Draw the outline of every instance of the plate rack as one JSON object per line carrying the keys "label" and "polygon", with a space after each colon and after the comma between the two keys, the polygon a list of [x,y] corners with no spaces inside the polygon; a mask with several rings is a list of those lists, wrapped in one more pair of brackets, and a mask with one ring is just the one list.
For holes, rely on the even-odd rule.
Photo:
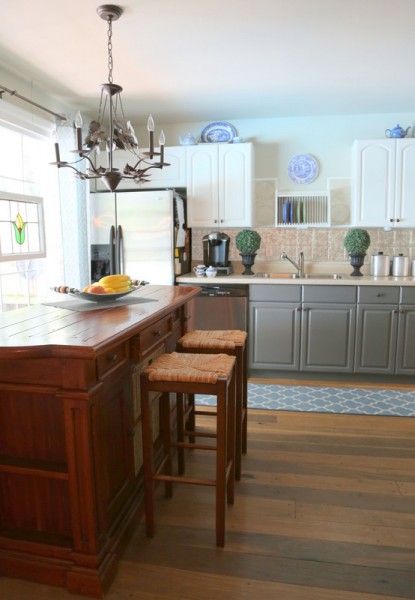
{"label": "plate rack", "polygon": [[312,193],[306,194],[292,193],[288,192],[278,196],[276,202],[276,206],[275,227],[297,227],[318,226],[320,227],[329,226],[330,220],[328,196],[326,193]]}

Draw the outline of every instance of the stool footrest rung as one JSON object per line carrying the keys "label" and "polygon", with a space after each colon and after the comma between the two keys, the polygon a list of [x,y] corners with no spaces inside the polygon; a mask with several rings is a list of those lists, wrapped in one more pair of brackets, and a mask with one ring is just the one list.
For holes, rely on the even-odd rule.
{"label": "stool footrest rung", "polygon": [[204,432],[196,430],[184,430],[183,434],[186,436],[200,437],[209,438],[215,439],[217,437],[215,432]]}
{"label": "stool footrest rung", "polygon": [[192,443],[186,442],[172,442],[171,444],[173,447],[180,448],[196,449],[201,450],[211,450],[216,451],[217,447],[215,446],[199,444]]}
{"label": "stool footrest rung", "polygon": [[[217,412],[215,411],[211,411],[195,409],[195,411],[194,411],[196,415],[212,416],[216,416],[217,414]],[[191,412],[190,410],[189,412]]]}
{"label": "stool footrest rung", "polygon": [[207,486],[216,487],[216,480],[207,479],[189,478],[190,477],[167,475],[160,475],[156,474],[152,476],[154,480],[167,482],[178,483],[184,483],[192,485],[202,485]]}

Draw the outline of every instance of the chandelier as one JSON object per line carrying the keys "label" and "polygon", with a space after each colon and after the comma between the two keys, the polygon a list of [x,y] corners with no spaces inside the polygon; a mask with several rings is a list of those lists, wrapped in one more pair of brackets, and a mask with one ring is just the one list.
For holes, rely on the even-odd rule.
{"label": "chandelier", "polygon": [[[126,120],[123,109],[121,97],[122,87],[113,82],[112,29],[112,22],[119,19],[123,11],[120,7],[113,5],[102,5],[97,8],[97,12],[101,18],[107,21],[108,27],[108,82],[100,85],[101,95],[97,119],[90,122],[86,138],[82,140],[82,117],[79,110],[75,118],[77,149],[72,151],[78,155],[79,159],[73,162],[61,161],[58,141],[55,145],[56,162],[52,163],[59,168],[68,167],[74,170],[77,177],[83,180],[90,179],[102,179],[107,188],[111,191],[115,190],[122,179],[133,179],[137,184],[149,181],[150,169],[161,169],[170,164],[164,162],[164,153],[165,137],[162,130],[159,139],[159,153],[154,150],[154,121],[150,114],[147,123],[147,128],[149,136],[148,152],[140,152],[137,138],[130,121]],[[129,151],[134,159],[133,166],[127,163],[122,171],[114,166],[113,153],[118,149]],[[107,167],[96,166],[100,153],[100,146],[105,144],[107,159]],[[76,165],[86,159],[87,167],[84,172]],[[108,118],[108,127],[107,132],[102,124]],[[151,161],[155,157],[159,157],[157,161]]]}

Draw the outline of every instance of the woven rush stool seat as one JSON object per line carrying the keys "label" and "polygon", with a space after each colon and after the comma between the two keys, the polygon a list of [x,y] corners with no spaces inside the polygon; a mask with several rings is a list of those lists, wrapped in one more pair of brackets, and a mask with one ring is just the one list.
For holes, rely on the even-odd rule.
{"label": "woven rush stool seat", "polygon": [[[162,354],[143,370],[140,378],[141,394],[144,483],[146,534],[151,538],[154,534],[154,481],[162,481],[165,485],[165,495],[170,498],[173,493],[173,483],[184,483],[194,485],[212,486],[216,488],[215,508],[216,512],[216,545],[223,547],[225,538],[225,522],[226,504],[234,504],[235,434],[235,357],[220,353],[210,355],[173,352],[169,354]],[[207,445],[195,444],[181,440],[176,441],[172,439],[170,393],[176,394],[177,419],[178,425],[183,419],[183,408],[184,394],[208,394],[215,395],[217,399],[217,410],[215,444]],[[183,474],[183,462],[180,464],[185,448],[215,451],[215,477],[211,479],[187,476]],[[152,417],[152,407],[151,392],[161,392],[160,401],[160,430],[163,456],[160,464],[156,468],[153,452]],[[179,460],[178,475],[173,474],[172,458],[173,448],[177,448]]]}
{"label": "woven rush stool seat", "polygon": [[[247,453],[247,332],[239,330],[191,330],[179,339],[176,346],[177,352],[194,352],[206,354],[217,353],[225,353],[236,357],[236,427],[235,476],[236,480],[240,480],[242,467],[242,454]],[[216,415],[211,411],[207,411],[196,407],[194,395],[189,395],[186,421],[188,425],[186,432],[189,436],[189,440],[194,442],[195,438],[192,432],[196,431],[196,415]]]}

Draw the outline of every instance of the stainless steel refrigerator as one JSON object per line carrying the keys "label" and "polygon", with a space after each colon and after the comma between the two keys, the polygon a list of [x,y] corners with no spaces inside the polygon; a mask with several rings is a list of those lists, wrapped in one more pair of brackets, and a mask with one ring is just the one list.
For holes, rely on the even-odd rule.
{"label": "stainless steel refrigerator", "polygon": [[130,275],[133,279],[144,280],[152,284],[174,284],[175,274],[182,272],[182,264],[178,260],[179,251],[187,262],[190,258],[184,250],[186,244],[185,217],[185,202],[173,189],[160,191],[136,191],[91,193],[89,202],[90,222],[91,266],[91,280],[97,280],[104,274],[124,273]]}

